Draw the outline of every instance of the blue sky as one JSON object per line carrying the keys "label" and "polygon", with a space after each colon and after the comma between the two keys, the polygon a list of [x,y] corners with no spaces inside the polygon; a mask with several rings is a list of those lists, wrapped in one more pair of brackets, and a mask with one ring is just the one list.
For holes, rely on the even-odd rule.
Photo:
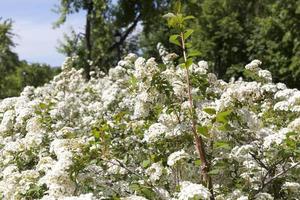
{"label": "blue sky", "polygon": [[57,52],[58,41],[63,39],[63,33],[69,33],[72,26],[77,32],[79,31],[84,32],[84,13],[74,14],[68,17],[66,24],[59,28],[53,29],[52,26],[53,22],[57,20],[59,16],[58,14],[53,12],[52,10],[59,2],[59,0],[0,0],[0,16],[4,19],[11,18],[14,22],[13,27],[13,31],[16,35],[14,39],[18,46],[14,50],[19,54],[20,59],[24,59],[30,62],[37,62],[46,63],[55,66],[60,66],[64,59],[64,55]]}

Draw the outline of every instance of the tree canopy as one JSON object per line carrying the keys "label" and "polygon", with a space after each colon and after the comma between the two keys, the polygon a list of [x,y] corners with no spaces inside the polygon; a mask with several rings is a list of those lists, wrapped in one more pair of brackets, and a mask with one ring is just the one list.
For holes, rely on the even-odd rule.
{"label": "tree canopy", "polygon": [[[275,81],[282,81],[293,87],[300,87],[298,81],[300,77],[299,44],[299,32],[300,10],[299,1],[281,1],[269,0],[265,1],[243,0],[239,1],[229,0],[189,0],[184,2],[184,9],[187,14],[193,14],[196,18],[191,24],[196,33],[192,39],[193,46],[201,52],[201,58],[212,61],[212,70],[221,78],[228,79],[233,76],[248,76],[242,73],[242,67],[251,59],[258,58],[262,60],[264,68],[269,69],[274,75]],[[87,19],[85,36],[78,41],[78,37],[68,38],[67,43],[63,46],[68,55],[73,54],[69,51],[71,46],[78,43],[78,48],[74,48],[73,52],[80,51],[79,55],[84,54],[87,58],[92,60],[94,65],[105,71],[116,64],[115,61],[129,51],[138,53],[145,56],[154,55],[158,56],[155,47],[157,43],[161,42],[172,51],[178,52],[176,48],[170,46],[165,40],[165,35],[171,31],[162,25],[162,15],[167,12],[173,5],[175,1],[161,0],[139,1],[140,0],[130,1],[121,0],[114,4],[110,1],[91,1],[93,11],[88,11],[90,7],[86,6],[87,1],[68,1],[62,0],[60,6],[60,23],[64,22],[68,14],[82,10],[87,10]],[[135,40],[129,37],[138,25],[142,26],[142,31]]]}
{"label": "tree canopy", "polygon": [[[295,0],[242,0],[238,1],[232,0],[186,0],[183,5],[183,9],[186,14],[196,16],[188,25],[195,30],[190,42],[200,53],[199,58],[210,61],[211,71],[217,74],[219,78],[229,80],[232,76],[237,77],[241,76],[248,80],[250,75],[242,70],[244,65],[252,59],[261,59],[263,68],[272,71],[274,80],[284,82],[290,87],[300,88],[300,61],[299,57],[300,39],[299,29],[300,25],[300,0]],[[76,67],[84,68],[88,80],[90,71],[100,70],[107,73],[110,68],[116,66],[118,60],[130,52],[147,57],[155,57],[158,61],[160,58],[156,49],[156,43],[161,42],[169,51],[180,54],[178,47],[172,47],[164,37],[171,34],[171,30],[162,23],[162,16],[170,10],[176,1],[166,0],[120,0],[116,1],[106,0],[60,0],[54,10],[58,13],[58,18],[53,25],[58,28],[68,20],[68,16],[74,13],[85,12],[85,28],[83,32],[73,30],[66,35],[59,46],[59,51],[67,56],[78,56]],[[22,65],[17,55],[12,49],[15,45],[13,40],[12,21],[8,20],[1,20],[0,29],[0,66],[1,78],[0,83],[1,97],[17,95],[25,83],[21,83],[22,78],[14,78],[10,74],[16,72],[16,68]],[[11,87],[15,87],[14,92],[8,92]]]}
{"label": "tree canopy", "polygon": [[7,97],[15,96],[19,95],[23,88],[28,85],[37,86],[42,85],[52,79],[53,76],[58,73],[59,70],[56,68],[51,68],[49,65],[36,63],[31,64],[23,60],[20,60],[17,54],[12,50],[16,45],[13,40],[14,33],[12,29],[13,23],[11,20],[2,20],[0,23],[0,99]]}

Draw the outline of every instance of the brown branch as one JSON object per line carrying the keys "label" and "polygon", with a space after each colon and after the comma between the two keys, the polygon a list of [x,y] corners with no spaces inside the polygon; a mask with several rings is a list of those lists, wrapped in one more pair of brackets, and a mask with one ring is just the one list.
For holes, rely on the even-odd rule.
{"label": "brown branch", "polygon": [[[197,127],[196,129],[197,124],[196,120],[194,116],[194,108],[192,95],[191,90],[189,71],[188,67],[186,65],[186,76],[188,87],[188,94],[190,109],[190,114],[192,118],[192,129],[194,137],[195,145],[197,151],[201,161],[201,171],[203,175],[204,181],[206,184],[211,193],[211,200],[214,200],[214,198],[212,180],[209,174],[208,173],[210,169],[210,167],[206,157],[206,154],[202,137],[197,133]],[[181,45],[183,53],[184,62],[186,63],[187,61],[186,51],[184,38],[184,34],[182,31],[180,35],[181,41]]]}
{"label": "brown branch", "polygon": [[[92,52],[91,34],[91,29],[92,17],[92,13],[94,5],[93,6],[93,1],[89,1],[87,5],[86,25],[85,30],[85,39],[87,51],[87,58],[85,58],[89,61],[91,60]],[[87,63],[85,67],[86,75],[86,77],[89,81],[90,77],[90,73],[91,69],[90,70],[90,65]]]}
{"label": "brown branch", "polygon": [[126,39],[130,33],[134,30],[141,18],[141,14],[139,14],[135,19],[130,27],[125,31],[123,35],[121,35],[120,41],[119,41],[115,43],[110,47],[109,47],[108,51],[110,51],[114,49],[123,44]]}

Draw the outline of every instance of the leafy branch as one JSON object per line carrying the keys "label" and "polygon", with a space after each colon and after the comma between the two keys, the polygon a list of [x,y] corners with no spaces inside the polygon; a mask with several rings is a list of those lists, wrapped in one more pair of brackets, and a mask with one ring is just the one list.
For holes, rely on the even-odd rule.
{"label": "leafy branch", "polygon": [[193,46],[187,41],[191,36],[194,31],[193,29],[186,29],[186,22],[195,18],[192,16],[184,16],[181,12],[181,5],[178,1],[175,6],[175,13],[169,13],[163,16],[167,19],[168,25],[170,28],[174,28],[178,33],[169,37],[169,42],[174,44],[180,47],[182,51],[182,55],[183,57],[184,63],[180,64],[181,67],[185,68],[186,72],[186,78],[188,90],[189,110],[192,120],[192,128],[196,150],[200,158],[201,162],[201,166],[200,170],[202,175],[201,179],[206,185],[212,194],[211,199],[214,199],[213,191],[213,187],[212,180],[209,174],[210,167],[204,145],[203,139],[200,134],[197,133],[197,121],[196,121],[192,95],[191,90],[190,74],[189,69],[193,62],[193,57],[198,56],[200,53],[194,50],[189,49]]}

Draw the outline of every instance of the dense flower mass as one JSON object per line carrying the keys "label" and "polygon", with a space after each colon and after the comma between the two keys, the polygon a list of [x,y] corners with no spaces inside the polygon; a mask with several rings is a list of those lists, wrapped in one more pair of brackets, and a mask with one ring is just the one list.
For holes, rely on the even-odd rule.
{"label": "dense flower mass", "polygon": [[261,69],[261,62],[255,59],[244,69],[255,75],[253,81],[245,81],[241,79],[225,82],[209,72],[208,62],[202,61],[190,66],[191,91],[194,101],[195,116],[197,120],[197,132],[203,137],[209,161],[213,185],[213,193],[202,183],[199,157],[194,146],[187,90],[186,71],[176,64],[177,54],[169,54],[160,43],[158,47],[164,64],[158,65],[154,58],[146,59],[129,54],[105,75],[93,72],[91,80],[85,81],[81,70],[74,70],[74,58],[67,59],[62,67],[62,72],[49,83],[39,88],[26,87],[19,97],[0,100],[0,199],[9,200],[13,199],[72,200],[122,199],[126,200],[163,199],[183,200],[198,199],[209,199],[214,195],[216,200],[247,199],[298,199],[300,194],[300,90],[290,89],[281,83],[273,84],[270,72]]}

